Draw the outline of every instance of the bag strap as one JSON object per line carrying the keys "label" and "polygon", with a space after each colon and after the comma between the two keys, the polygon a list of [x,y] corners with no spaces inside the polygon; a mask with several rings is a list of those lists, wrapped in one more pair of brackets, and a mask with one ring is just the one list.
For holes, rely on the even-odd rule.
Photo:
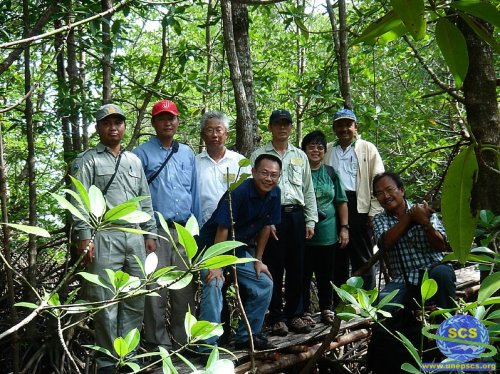
{"label": "bag strap", "polygon": [[332,181],[334,184],[336,181],[336,177],[337,179],[336,173],[334,171],[333,167],[332,167],[328,165],[324,165],[326,170]]}
{"label": "bag strap", "polygon": [[113,174],[105,187],[102,191],[103,196],[105,196],[107,193],[110,186],[114,180],[116,176],[121,160],[122,154],[124,153],[125,149],[122,149],[119,154],[119,155],[115,164],[115,169]]}
{"label": "bag strap", "polygon": [[159,169],[151,176],[147,179],[148,184],[151,184],[161,172],[168,162],[173,155],[173,154],[177,152],[179,148],[179,144],[175,139],[172,144],[172,148],[171,151],[165,159]]}

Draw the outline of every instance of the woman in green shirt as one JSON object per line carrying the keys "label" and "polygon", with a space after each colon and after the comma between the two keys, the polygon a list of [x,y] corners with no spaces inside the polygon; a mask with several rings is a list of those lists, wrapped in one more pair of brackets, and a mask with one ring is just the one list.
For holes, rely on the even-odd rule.
{"label": "woman in green shirt", "polygon": [[[347,199],[344,189],[338,177],[332,167],[322,164],[327,144],[325,134],[320,131],[313,131],[305,136],[302,142],[302,150],[306,153],[310,165],[318,210],[319,221],[315,228],[315,234],[312,239],[306,241],[306,247],[304,253],[304,279],[303,293],[304,311],[308,313],[310,306],[310,286],[313,273],[315,274],[318,292],[318,296],[322,322],[329,324],[333,322],[334,315],[332,311],[333,305],[333,288],[331,284],[334,280],[334,272],[335,252],[341,250],[348,244],[349,238]],[[308,323],[314,322],[307,313],[303,319]],[[335,267],[349,266],[347,262],[343,264],[335,264]],[[341,256],[344,260],[347,256]]]}

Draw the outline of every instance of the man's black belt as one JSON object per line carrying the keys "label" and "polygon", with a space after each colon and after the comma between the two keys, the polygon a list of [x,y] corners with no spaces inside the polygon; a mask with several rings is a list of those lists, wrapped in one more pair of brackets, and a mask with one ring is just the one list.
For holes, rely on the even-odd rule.
{"label": "man's black belt", "polygon": [[287,205],[282,205],[282,211],[285,213],[289,213],[299,211],[303,209],[303,206],[298,204],[289,204]]}
{"label": "man's black belt", "polygon": [[356,192],[354,191],[350,191],[346,190],[345,192],[347,197],[348,196],[354,197],[356,196]]}
{"label": "man's black belt", "polygon": [[170,220],[171,219],[167,220],[167,226],[170,228],[175,228],[175,224],[173,223],[176,223],[182,226],[184,226],[186,225],[186,221],[178,221]]}

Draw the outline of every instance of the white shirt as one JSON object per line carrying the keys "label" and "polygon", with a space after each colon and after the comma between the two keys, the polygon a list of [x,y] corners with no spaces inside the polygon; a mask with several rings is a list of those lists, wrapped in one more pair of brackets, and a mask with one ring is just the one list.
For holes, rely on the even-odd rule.
{"label": "white shirt", "polygon": [[209,219],[216,208],[221,197],[228,190],[228,185],[236,180],[243,173],[251,174],[251,170],[250,166],[239,169],[239,160],[246,158],[239,153],[226,149],[223,158],[216,162],[204,151],[196,156],[195,160],[196,164],[197,178],[199,185],[198,189],[201,203],[201,220],[199,223],[200,229],[208,219]]}
{"label": "white shirt", "polygon": [[339,144],[335,146],[332,153],[330,162],[333,167],[338,174],[340,179],[344,186],[346,191],[356,191],[356,179],[358,168],[358,160],[354,149],[354,145],[353,143],[344,150]]}

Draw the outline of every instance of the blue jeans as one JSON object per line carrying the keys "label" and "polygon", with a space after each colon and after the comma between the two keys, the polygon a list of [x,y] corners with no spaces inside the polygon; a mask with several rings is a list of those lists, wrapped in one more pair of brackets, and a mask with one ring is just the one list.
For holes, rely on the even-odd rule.
{"label": "blue jeans", "polygon": [[[244,305],[244,309],[250,323],[252,334],[259,334],[262,328],[265,314],[271,301],[273,284],[271,280],[267,274],[261,273],[258,279],[257,279],[253,261],[243,264],[238,264],[236,267],[239,287],[244,288],[247,296]],[[204,283],[208,270],[201,270],[202,290],[200,306],[200,314],[199,319],[217,323],[221,323],[221,314],[223,302],[221,288],[222,290],[222,281],[216,287],[216,281],[212,280],[209,284]],[[243,320],[241,320],[236,332],[235,343],[243,343],[248,341],[248,334]],[[253,257],[246,251],[240,249],[236,251],[236,255],[241,258]],[[206,344],[213,344],[217,342],[217,337],[213,337],[205,341]]]}
{"label": "blue jeans", "polygon": [[[453,308],[455,305],[453,301],[455,296],[456,288],[455,282],[456,278],[455,272],[451,266],[446,264],[440,264],[429,270],[429,277],[436,281],[438,288],[437,292],[430,301],[440,308]],[[380,294],[380,299],[381,299],[394,290],[400,290],[398,292],[391,302],[405,305],[409,297],[418,297],[417,301],[421,300],[419,295],[411,295],[408,289],[404,283],[388,282]],[[383,309],[393,313],[397,308],[392,306],[388,306]],[[420,290],[420,281],[418,289]]]}

